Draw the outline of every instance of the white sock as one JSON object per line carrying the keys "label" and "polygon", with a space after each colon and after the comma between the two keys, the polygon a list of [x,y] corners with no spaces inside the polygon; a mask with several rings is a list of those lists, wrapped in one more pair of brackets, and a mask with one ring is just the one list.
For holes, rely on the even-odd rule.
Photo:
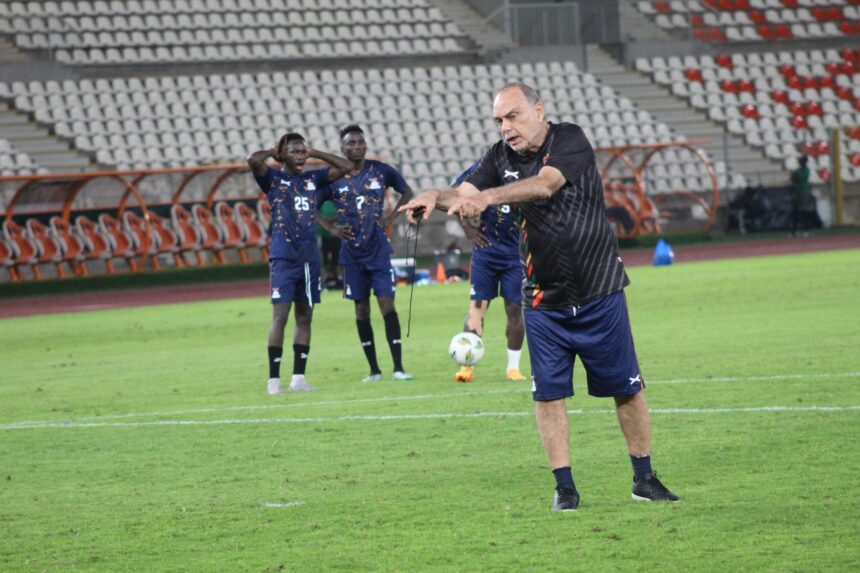
{"label": "white sock", "polygon": [[515,369],[519,369],[520,357],[523,350],[515,350],[507,349],[508,361],[507,370]]}

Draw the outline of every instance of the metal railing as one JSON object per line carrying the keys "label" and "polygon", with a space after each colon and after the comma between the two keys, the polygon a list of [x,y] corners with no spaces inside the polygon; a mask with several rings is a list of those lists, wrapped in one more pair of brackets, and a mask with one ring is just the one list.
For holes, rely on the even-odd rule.
{"label": "metal railing", "polygon": [[485,18],[485,22],[503,31],[520,46],[573,45],[581,43],[581,30],[579,5],[573,2],[563,3],[532,3],[525,5],[517,5],[505,2]]}

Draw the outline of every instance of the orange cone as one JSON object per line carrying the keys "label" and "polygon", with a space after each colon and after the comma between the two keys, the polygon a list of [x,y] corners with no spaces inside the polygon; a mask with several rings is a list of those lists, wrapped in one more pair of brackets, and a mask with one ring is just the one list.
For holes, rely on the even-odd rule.
{"label": "orange cone", "polygon": [[439,262],[437,265],[436,274],[436,281],[442,283],[446,282],[447,278],[444,267],[443,263]]}

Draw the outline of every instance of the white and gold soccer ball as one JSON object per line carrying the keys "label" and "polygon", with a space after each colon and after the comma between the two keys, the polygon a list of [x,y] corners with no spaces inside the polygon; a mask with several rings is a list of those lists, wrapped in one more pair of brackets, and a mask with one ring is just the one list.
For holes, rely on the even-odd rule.
{"label": "white and gold soccer ball", "polygon": [[456,363],[462,366],[471,366],[477,364],[481,359],[484,353],[484,344],[481,338],[473,333],[465,332],[454,335],[449,346],[449,354]]}

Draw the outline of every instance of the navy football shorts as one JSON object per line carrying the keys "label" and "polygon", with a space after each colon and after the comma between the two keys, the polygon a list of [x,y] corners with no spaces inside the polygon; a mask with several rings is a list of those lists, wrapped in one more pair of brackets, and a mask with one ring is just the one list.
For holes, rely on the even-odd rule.
{"label": "navy football shorts", "polygon": [[370,297],[372,287],[375,297],[394,297],[395,291],[395,275],[389,259],[375,263],[363,264],[344,264],[344,297],[350,300],[364,300]]}
{"label": "navy football shorts", "polygon": [[500,295],[505,300],[519,304],[521,300],[521,293],[523,277],[523,270],[519,259],[490,259],[486,257],[477,257],[473,255],[470,274],[470,300],[484,300],[489,301]]}
{"label": "navy football shorts", "polygon": [[576,356],[580,357],[587,373],[588,394],[598,397],[606,397],[636,394],[645,386],[639,369],[623,290],[577,306],[559,310],[523,309],[533,378],[533,400],[538,401],[550,401],[573,396],[573,369]]}
{"label": "navy football shorts", "polygon": [[295,301],[310,304],[320,304],[321,279],[319,259],[308,262],[293,261],[282,259],[269,260],[270,271],[271,302],[275,304]]}

